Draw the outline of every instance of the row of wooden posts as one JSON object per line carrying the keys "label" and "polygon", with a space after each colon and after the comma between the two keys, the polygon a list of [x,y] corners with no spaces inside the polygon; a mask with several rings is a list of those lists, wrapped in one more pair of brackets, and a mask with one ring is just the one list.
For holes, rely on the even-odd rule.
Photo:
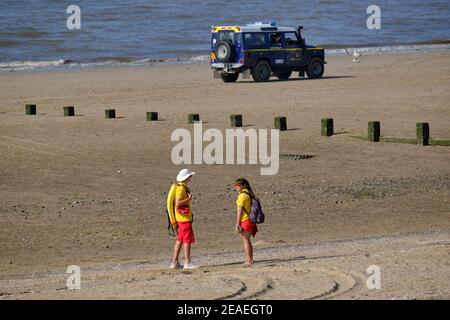
{"label": "row of wooden posts", "polygon": [[[286,117],[275,117],[275,128],[281,131],[287,131],[287,126]],[[238,114],[234,114],[230,116],[230,118],[232,127],[242,127],[243,123],[242,119],[242,115]],[[37,110],[36,105],[32,104],[26,104],[25,111],[26,115],[37,115]],[[65,106],[63,108],[64,116],[75,116],[75,110],[73,106]],[[146,112],[146,121],[158,121],[158,112]],[[199,114],[188,114],[188,123],[190,124],[201,121]],[[116,114],[115,109],[105,109],[105,119],[111,119],[116,118]]]}
{"label": "row of wooden posts", "polygon": [[[416,123],[416,132],[418,144],[425,146],[429,144],[429,123]],[[380,130],[381,126],[379,121],[370,121],[368,124],[368,140],[374,142],[380,142]],[[334,135],[334,124],[332,118],[321,119],[321,135],[328,137]],[[287,131],[287,121],[286,117],[275,117],[274,122],[275,128],[281,131]],[[242,116],[241,114],[232,114],[230,117],[232,127],[242,127],[243,123]],[[27,104],[25,107],[25,111],[26,115],[36,115],[36,105],[32,104]],[[64,116],[75,116],[75,110],[73,106],[65,106],[63,108]],[[158,112],[147,112],[146,117],[146,121],[158,121]],[[105,109],[105,118],[109,119],[116,118],[115,109]],[[194,123],[200,121],[200,118],[199,114],[188,114],[188,123]]]}

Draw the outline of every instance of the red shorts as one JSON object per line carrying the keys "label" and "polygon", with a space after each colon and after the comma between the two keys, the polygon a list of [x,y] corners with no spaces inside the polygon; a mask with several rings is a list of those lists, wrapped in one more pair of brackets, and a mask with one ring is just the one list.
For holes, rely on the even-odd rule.
{"label": "red shorts", "polygon": [[254,223],[249,219],[246,220],[241,222],[241,226],[242,230],[248,232],[254,237],[258,231],[257,225]]}
{"label": "red shorts", "polygon": [[192,227],[192,222],[177,222],[178,226],[177,240],[183,243],[193,243],[195,242],[194,233]]}

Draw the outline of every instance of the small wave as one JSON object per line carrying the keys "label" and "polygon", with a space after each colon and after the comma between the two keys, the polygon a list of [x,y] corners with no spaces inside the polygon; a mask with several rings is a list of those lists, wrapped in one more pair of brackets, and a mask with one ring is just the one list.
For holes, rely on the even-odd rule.
{"label": "small wave", "polygon": [[360,46],[351,46],[340,48],[336,47],[333,49],[326,49],[325,45],[326,53],[329,56],[336,56],[351,55],[355,52],[368,55],[377,55],[386,54],[403,53],[422,52],[426,52],[448,50],[450,49],[450,43],[446,44],[430,44],[426,45],[422,44],[418,45],[405,45],[383,46],[366,46],[368,47]]}
{"label": "small wave", "polygon": [[189,61],[200,62],[210,61],[209,60],[209,55],[198,55],[200,56],[195,56],[190,58]]}
{"label": "small wave", "polygon": [[366,48],[371,47],[375,48],[384,47],[389,48],[393,47],[410,46],[418,46],[433,45],[437,45],[450,44],[450,39],[435,39],[426,41],[408,42],[404,42],[382,43],[375,43],[353,44],[324,44],[320,46],[326,49],[336,49],[357,48]]}
{"label": "small wave", "polygon": [[55,67],[63,65],[72,63],[72,61],[70,60],[64,60],[60,59],[62,60],[44,61],[19,61],[4,63],[0,63],[0,69],[13,70],[24,70],[43,69],[51,67]]}
{"label": "small wave", "polygon": [[123,63],[127,63],[135,61],[135,59],[127,57],[96,57],[98,58],[93,58],[89,60],[89,62],[94,63],[105,63],[112,62]]}
{"label": "small wave", "polygon": [[207,55],[200,55],[198,56],[171,57],[169,58],[143,58],[139,59],[126,57],[102,57],[90,59],[88,63],[99,64],[134,64],[132,65],[141,64],[159,64],[183,62],[198,62],[207,61],[209,56]]}

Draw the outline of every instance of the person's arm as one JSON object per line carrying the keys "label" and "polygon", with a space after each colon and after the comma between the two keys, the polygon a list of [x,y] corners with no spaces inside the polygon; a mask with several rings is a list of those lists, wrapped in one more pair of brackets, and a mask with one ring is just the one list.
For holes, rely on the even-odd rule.
{"label": "person's arm", "polygon": [[187,198],[183,199],[179,198],[181,197],[176,197],[175,202],[176,207],[177,207],[189,204],[189,202],[192,198],[191,194],[189,193]]}
{"label": "person's arm", "polygon": [[236,225],[239,225],[240,227],[241,221],[241,220],[243,212],[243,207],[241,206],[237,206],[237,210]]}
{"label": "person's arm", "polygon": [[241,220],[243,208],[242,206],[237,206],[237,218],[235,227],[234,231],[236,234],[240,234],[242,231],[241,225]]}

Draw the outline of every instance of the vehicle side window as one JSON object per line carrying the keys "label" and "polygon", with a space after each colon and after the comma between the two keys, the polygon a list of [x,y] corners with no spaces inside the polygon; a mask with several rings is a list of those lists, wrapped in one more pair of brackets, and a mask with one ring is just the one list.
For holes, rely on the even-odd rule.
{"label": "vehicle side window", "polygon": [[288,32],[284,34],[285,36],[285,43],[286,47],[297,47],[298,45],[298,40],[297,36],[295,32]]}
{"label": "vehicle side window", "polygon": [[244,40],[245,48],[248,49],[257,49],[266,48],[266,35],[263,33],[245,33],[244,36]]}
{"label": "vehicle side window", "polygon": [[278,32],[273,32],[268,34],[269,36],[269,42],[271,47],[281,47],[282,45],[282,33]]}

